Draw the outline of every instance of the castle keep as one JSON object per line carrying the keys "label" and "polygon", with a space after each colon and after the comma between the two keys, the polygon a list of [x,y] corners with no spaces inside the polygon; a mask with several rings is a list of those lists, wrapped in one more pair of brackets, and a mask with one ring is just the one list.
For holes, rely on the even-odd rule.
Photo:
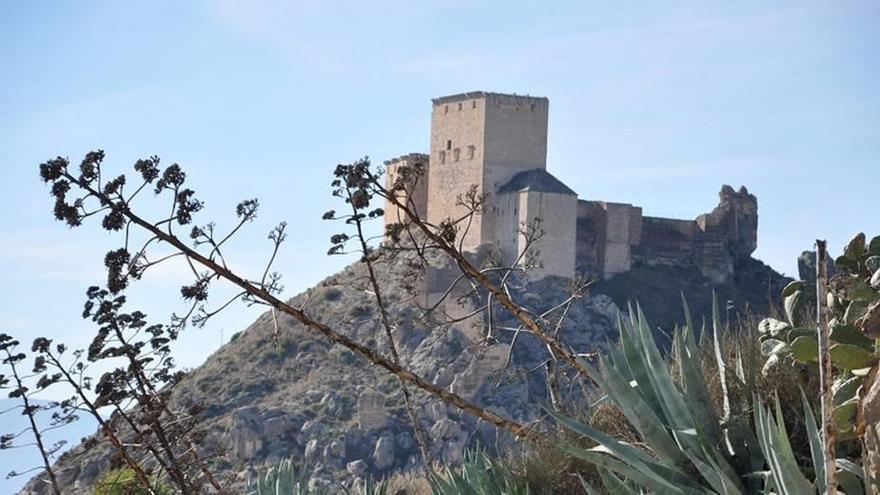
{"label": "castle keep", "polygon": [[[571,277],[576,273],[606,278],[628,271],[636,264],[653,265],[695,266],[706,278],[719,283],[729,281],[735,274],[736,261],[749,258],[757,244],[757,199],[743,187],[736,191],[727,185],[721,189],[719,205],[712,211],[691,221],[644,216],[641,208],[634,205],[578,198],[576,193],[548,172],[546,166],[549,102],[547,98],[484,92],[472,92],[433,99],[432,104],[430,155],[412,153],[386,162],[388,184],[392,183],[400,165],[422,164],[426,171],[410,194],[412,202],[421,216],[434,224],[464,216],[468,210],[459,204],[459,199],[472,187],[488,195],[482,210],[473,216],[467,229],[459,228],[464,250],[495,249],[506,264],[521,259],[527,242],[523,229],[538,219],[542,235],[533,248],[538,266],[530,272],[535,279],[551,275]],[[400,221],[399,211],[389,206],[385,214],[386,224]]]}

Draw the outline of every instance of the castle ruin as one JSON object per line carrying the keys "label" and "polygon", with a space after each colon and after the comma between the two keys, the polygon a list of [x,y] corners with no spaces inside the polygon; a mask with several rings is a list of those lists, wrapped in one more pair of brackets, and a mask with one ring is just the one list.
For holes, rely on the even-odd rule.
{"label": "castle ruin", "polygon": [[[639,264],[648,265],[694,266],[711,282],[722,283],[732,280],[738,260],[749,258],[757,243],[757,199],[743,187],[736,191],[728,185],[721,188],[719,206],[691,221],[644,216],[640,207],[628,204],[582,199],[571,189],[548,172],[546,167],[549,102],[548,98],[483,92],[471,92],[432,99],[430,155],[413,153],[385,162],[388,185],[392,184],[401,165],[421,164],[425,171],[408,198],[421,216],[436,225],[445,219],[457,219],[468,213],[458,200],[472,187],[487,195],[482,209],[471,218],[467,229],[459,228],[463,250],[474,252],[486,248],[495,249],[506,263],[522,260],[528,241],[523,228],[538,220],[542,235],[532,247],[538,263],[529,273],[535,278],[550,276],[572,277],[577,273],[594,277],[610,278]],[[400,213],[389,205],[385,211],[385,224],[400,222]]]}

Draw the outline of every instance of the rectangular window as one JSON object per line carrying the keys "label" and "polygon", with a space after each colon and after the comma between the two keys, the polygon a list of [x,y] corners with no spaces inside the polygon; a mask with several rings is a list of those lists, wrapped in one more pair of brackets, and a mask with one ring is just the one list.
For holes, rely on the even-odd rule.
{"label": "rectangular window", "polygon": [[446,159],[446,152],[441,150],[439,153],[439,161],[441,164],[445,163]]}
{"label": "rectangular window", "polygon": [[475,146],[473,145],[469,145],[468,148],[468,159],[473,159],[475,154]]}
{"label": "rectangular window", "polygon": [[449,106],[447,105],[445,105],[444,109],[444,113],[448,113],[449,110]]}
{"label": "rectangular window", "polygon": [[461,111],[463,107],[463,105],[460,101],[458,104],[458,110]]}
{"label": "rectangular window", "polygon": [[477,102],[475,99],[472,103],[472,108],[476,109],[477,107]]}
{"label": "rectangular window", "polygon": [[452,142],[451,140],[447,140],[446,146],[446,150],[451,150],[452,148]]}
{"label": "rectangular window", "polygon": [[458,162],[460,158],[460,150],[459,148],[455,148],[453,151],[453,160],[454,162]]}

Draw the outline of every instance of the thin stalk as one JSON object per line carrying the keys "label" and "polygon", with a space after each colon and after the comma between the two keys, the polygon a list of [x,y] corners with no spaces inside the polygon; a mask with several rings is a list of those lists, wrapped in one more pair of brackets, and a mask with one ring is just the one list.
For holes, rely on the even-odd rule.
{"label": "thin stalk", "polygon": [[[395,342],[387,309],[374,268],[370,250],[363,232],[362,220],[357,209],[351,201],[351,195],[350,190],[348,194],[354,216],[357,233],[363,255],[362,259],[367,267],[370,282],[380,314],[380,318],[387,340],[393,363],[397,365],[401,364],[398,351]],[[423,460],[423,468],[425,475],[429,480],[434,479],[435,474],[431,467],[431,460],[427,442],[414,406],[408,386],[404,380],[398,377],[406,409],[412,425],[414,436],[420,450]]]}
{"label": "thin stalk", "polygon": [[825,240],[816,240],[816,275],[818,346],[820,361],[820,366],[819,370],[823,442],[824,453],[826,494],[835,495],[837,491],[836,466],[835,467],[836,450],[835,446],[836,438],[832,416],[833,406],[832,381],[832,366],[829,348],[829,338],[827,298],[827,248]]}
{"label": "thin stalk", "polygon": [[15,365],[15,361],[9,349],[5,349],[7,356],[7,362],[11,369],[14,378],[21,393],[21,399],[24,405],[25,414],[28,418],[30,426],[32,432],[43,462],[44,468],[48,476],[54,492],[57,495],[61,494],[54,471],[52,469],[48,454],[43,442],[42,434],[36,423],[34,410],[30,404],[28,396],[19,374]]}

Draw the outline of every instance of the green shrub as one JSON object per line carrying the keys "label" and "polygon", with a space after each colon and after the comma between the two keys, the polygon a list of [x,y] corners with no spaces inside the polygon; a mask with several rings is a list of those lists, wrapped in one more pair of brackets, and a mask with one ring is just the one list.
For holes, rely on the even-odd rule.
{"label": "green shrub", "polygon": [[338,288],[334,287],[327,287],[323,289],[323,298],[325,301],[332,302],[336,301],[340,299],[342,295],[342,291]]}
{"label": "green shrub", "polygon": [[[93,495],[150,495],[150,491],[140,483],[134,471],[130,468],[119,468],[108,472],[97,480],[93,491]],[[170,488],[159,479],[152,478],[153,486],[153,490],[156,495],[170,495],[172,492]]]}

